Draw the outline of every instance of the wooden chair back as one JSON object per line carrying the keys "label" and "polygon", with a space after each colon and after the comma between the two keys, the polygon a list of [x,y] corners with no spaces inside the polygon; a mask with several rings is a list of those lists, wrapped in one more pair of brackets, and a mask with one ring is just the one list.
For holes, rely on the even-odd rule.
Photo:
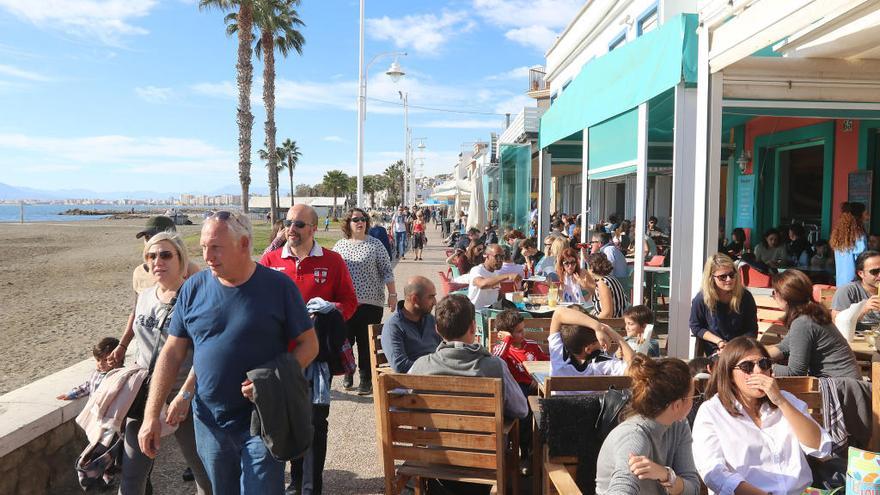
{"label": "wooden chair back", "polygon": [[422,486],[422,479],[432,478],[465,481],[496,486],[497,493],[504,494],[509,487],[516,493],[518,473],[517,465],[508,461],[506,431],[515,438],[517,457],[518,443],[516,421],[506,428],[503,414],[502,379],[446,376],[418,376],[384,372],[378,379],[375,398],[380,404],[381,441],[383,465],[385,472],[386,494],[398,494],[409,478],[416,478],[418,487]]}
{"label": "wooden chair back", "polygon": [[555,392],[579,393],[598,392],[606,391],[613,386],[616,389],[629,389],[632,385],[632,379],[628,376],[607,376],[596,375],[592,376],[566,377],[557,376],[557,377],[550,376],[546,377],[544,383],[544,396],[549,397]]}
{"label": "wooden chair back", "polygon": [[391,371],[390,364],[382,348],[381,336],[383,324],[372,324],[368,326],[368,332],[370,349],[371,371],[374,376],[379,373]]}
{"label": "wooden chair back", "polygon": [[822,398],[819,386],[819,379],[815,377],[805,376],[800,376],[796,377],[780,377],[776,378],[780,390],[784,390],[794,395],[799,399],[805,402],[812,417],[819,425],[824,426],[823,415],[823,405]]}
{"label": "wooden chair back", "polygon": [[[549,338],[550,318],[524,318],[525,338],[536,341],[545,352],[549,352]],[[487,347],[490,351],[499,340],[496,325],[495,318],[488,319],[488,336]]]}
{"label": "wooden chair back", "polygon": [[821,284],[813,284],[813,298],[825,307],[830,310],[833,298],[836,292],[837,288],[836,286]]}
{"label": "wooden chair back", "polygon": [[766,345],[774,344],[778,343],[787,332],[787,328],[784,327],[784,312],[781,307],[772,296],[759,294],[753,294],[757,308],[758,330],[759,340]]}

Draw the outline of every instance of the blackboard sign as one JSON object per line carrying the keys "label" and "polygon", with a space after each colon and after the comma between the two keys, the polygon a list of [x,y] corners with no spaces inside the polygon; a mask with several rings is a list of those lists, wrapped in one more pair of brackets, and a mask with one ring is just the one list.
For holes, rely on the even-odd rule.
{"label": "blackboard sign", "polygon": [[871,212],[872,178],[872,171],[858,171],[849,173],[848,178],[848,202],[860,202],[865,205],[868,212]]}
{"label": "blackboard sign", "polygon": [[750,228],[754,228],[755,181],[755,176],[752,174],[739,176],[737,187],[737,201],[735,223],[735,227],[752,229]]}

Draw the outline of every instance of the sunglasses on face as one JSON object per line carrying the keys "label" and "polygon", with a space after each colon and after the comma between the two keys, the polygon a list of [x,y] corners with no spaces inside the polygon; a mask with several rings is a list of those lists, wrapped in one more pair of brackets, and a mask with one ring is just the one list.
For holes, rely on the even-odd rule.
{"label": "sunglasses on face", "polygon": [[165,250],[167,251],[149,252],[146,254],[146,258],[151,261],[155,261],[158,258],[166,261],[172,259],[174,256],[174,252]]}
{"label": "sunglasses on face", "polygon": [[573,266],[577,264],[577,262],[575,261],[569,260],[565,260],[567,261],[563,261],[562,264],[564,266]]}
{"label": "sunglasses on face", "polygon": [[292,226],[301,229],[310,224],[307,223],[300,220],[293,220],[295,221],[288,220],[284,220],[283,225],[288,228]]}
{"label": "sunglasses on face", "polygon": [[745,361],[738,363],[733,367],[747,374],[752,374],[756,366],[760,368],[761,371],[765,371],[769,370],[772,366],[772,361],[767,357],[756,360],[758,361]]}
{"label": "sunglasses on face", "polygon": [[352,217],[350,220],[350,222],[355,223],[367,222],[367,219],[364,217]]}
{"label": "sunglasses on face", "polygon": [[736,273],[734,272],[730,272],[728,273],[717,275],[713,275],[714,278],[721,281],[732,280],[736,279]]}
{"label": "sunglasses on face", "polygon": [[876,277],[879,275],[880,275],[880,268],[873,268],[875,269],[866,270],[871,276]]}

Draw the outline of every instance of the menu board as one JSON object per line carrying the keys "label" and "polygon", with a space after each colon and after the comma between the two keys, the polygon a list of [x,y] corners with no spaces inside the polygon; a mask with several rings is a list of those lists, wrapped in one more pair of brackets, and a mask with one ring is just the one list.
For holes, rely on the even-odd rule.
{"label": "menu board", "polygon": [[849,173],[848,178],[848,202],[858,202],[864,204],[869,212],[871,211],[872,175],[872,171],[859,171]]}
{"label": "menu board", "polygon": [[748,175],[741,175],[738,177],[737,192],[737,201],[735,223],[735,227],[753,229],[754,225],[755,184],[755,175],[750,174]]}

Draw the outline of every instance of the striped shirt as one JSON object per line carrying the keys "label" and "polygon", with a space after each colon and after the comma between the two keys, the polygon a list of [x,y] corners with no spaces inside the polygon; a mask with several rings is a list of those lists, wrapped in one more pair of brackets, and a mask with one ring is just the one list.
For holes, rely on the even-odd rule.
{"label": "striped shirt", "polygon": [[[610,275],[602,277],[597,283],[606,285],[610,289],[614,306],[610,318],[619,318],[623,316],[623,312],[627,304],[627,299],[624,288],[617,279]],[[592,297],[592,301],[594,306],[592,314],[597,317],[603,311],[599,296],[599,290],[598,286]]]}

